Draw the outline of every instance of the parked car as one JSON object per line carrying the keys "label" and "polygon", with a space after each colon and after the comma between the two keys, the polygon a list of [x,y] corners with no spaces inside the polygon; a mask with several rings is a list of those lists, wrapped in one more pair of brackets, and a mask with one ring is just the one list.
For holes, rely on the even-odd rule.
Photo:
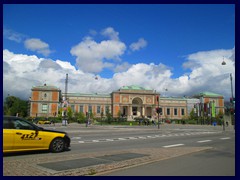
{"label": "parked car", "polygon": [[68,149],[70,146],[70,142],[71,142],[70,138],[66,132],[53,130],[45,129],[36,125],[29,121],[19,117],[11,116],[4,116],[3,119],[3,153],[22,151],[39,150],[48,150],[55,153],[61,152]]}
{"label": "parked car", "polygon": [[171,120],[167,119],[166,118],[165,123],[166,123],[170,124],[171,122]]}
{"label": "parked car", "polygon": [[36,124],[51,124],[51,121],[46,118],[36,118],[32,121]]}

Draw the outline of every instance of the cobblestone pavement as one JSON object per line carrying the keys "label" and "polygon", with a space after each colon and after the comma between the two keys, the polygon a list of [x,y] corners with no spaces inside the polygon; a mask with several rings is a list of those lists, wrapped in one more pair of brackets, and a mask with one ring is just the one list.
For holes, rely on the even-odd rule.
{"label": "cobblestone pavement", "polygon": [[[62,155],[58,154],[54,154],[51,156],[46,156],[36,157],[21,159],[7,158],[3,158],[3,175],[6,176],[78,176],[97,175],[105,172],[110,171],[121,168],[131,167],[170,158],[179,156],[195,152],[206,150],[212,147],[183,147],[179,148],[175,148],[166,149],[164,148],[153,148],[133,149],[122,151],[116,151],[96,153],[76,154],[66,154]],[[118,154],[121,153],[135,153],[147,155],[142,157],[121,161],[115,161],[111,163],[97,165],[80,168],[72,169],[64,171],[57,171],[40,166],[39,164],[51,162],[65,161],[69,160],[85,158],[90,158],[102,156],[107,155],[111,155]]]}

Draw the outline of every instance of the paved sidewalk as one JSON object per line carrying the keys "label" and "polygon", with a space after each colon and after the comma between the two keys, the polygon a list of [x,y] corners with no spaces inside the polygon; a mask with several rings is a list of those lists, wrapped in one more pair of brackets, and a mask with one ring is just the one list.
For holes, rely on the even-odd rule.
{"label": "paved sidewalk", "polygon": [[[121,151],[111,151],[91,153],[79,154],[70,154],[72,155],[64,154],[58,155],[53,154],[50,156],[37,156],[29,158],[21,159],[7,158],[3,157],[3,175],[6,176],[79,176],[96,175],[121,168],[132,167],[142,165],[147,163],[154,162],[184,155],[209,149],[212,147],[183,147],[179,148],[177,147],[169,149],[163,148],[147,148],[133,149]],[[51,163],[64,162],[73,160],[77,160],[81,162],[81,159],[91,158],[96,158],[100,156],[107,156],[111,155],[122,154],[123,153],[133,153],[145,155],[141,157],[128,160],[118,161],[114,161],[110,163],[96,165],[79,168],[70,169],[64,170],[59,171],[44,167],[40,164]]]}
{"label": "paved sidewalk", "polygon": [[186,125],[178,124],[161,124],[158,130],[158,126],[151,125],[147,126],[143,125],[140,126],[136,125],[97,125],[93,124],[88,126],[87,128],[85,124],[72,123],[65,125],[67,126],[60,124],[62,123],[56,123],[54,127],[54,125],[38,125],[45,128],[55,129],[59,129],[68,132],[78,129],[77,130],[85,131],[98,130],[102,131],[105,130],[105,131],[110,130],[119,130],[123,131],[123,130],[127,131],[132,130],[142,130],[140,129],[149,130],[153,130],[153,129],[162,131],[160,130],[181,129],[199,129],[215,131],[233,131],[234,133],[234,126],[230,125],[227,127],[226,125],[224,130],[223,126],[203,125],[194,125],[184,124]]}

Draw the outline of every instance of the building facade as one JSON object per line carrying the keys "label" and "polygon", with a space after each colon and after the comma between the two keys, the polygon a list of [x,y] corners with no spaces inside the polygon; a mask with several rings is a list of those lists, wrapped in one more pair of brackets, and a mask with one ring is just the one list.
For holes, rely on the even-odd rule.
{"label": "building facade", "polygon": [[197,115],[203,117],[214,117],[218,114],[220,113],[224,114],[224,98],[222,95],[210,92],[203,92],[194,96],[194,97],[199,99],[199,103],[195,105]]}
{"label": "building facade", "polygon": [[[109,94],[92,94],[70,93],[67,94],[68,101],[68,105],[72,110],[74,112],[84,112],[82,113],[92,112],[95,117],[101,117],[101,114],[106,115],[107,108],[114,118],[120,116],[125,117],[129,120],[132,120],[136,117],[140,117],[157,118],[156,108],[159,107],[161,114],[161,118],[174,119],[181,119],[188,114],[187,107],[187,100],[184,98],[171,98],[161,97],[159,93],[154,90],[141,87],[137,86],[124,86],[120,88],[120,89]],[[65,95],[63,92],[63,98]]]}
{"label": "building facade", "polygon": [[156,110],[159,106],[160,116],[161,119],[173,119],[180,120],[188,116],[193,109],[197,114],[197,106],[203,109],[208,107],[208,111],[204,113],[210,113],[211,103],[214,102],[214,106],[217,114],[221,111],[224,112],[224,100],[223,96],[217,94],[204,92],[197,95],[193,98],[179,97],[161,97],[160,93],[159,93],[154,90],[136,86],[122,86],[120,89],[109,94],[91,94],[73,93],[61,94],[61,90],[56,87],[43,85],[45,86],[32,87],[32,95],[30,103],[30,116],[34,117],[38,116],[51,117],[58,113],[60,108],[62,107],[63,99],[67,98],[67,106],[70,107],[73,113],[77,112],[81,112],[85,114],[90,112],[94,114],[94,117],[98,117],[105,116],[109,111],[115,118],[120,116],[125,117],[129,120],[132,120],[136,117],[146,117],[154,119],[159,118]]}
{"label": "building facade", "polygon": [[38,86],[34,87],[31,89],[32,91],[30,99],[30,116],[33,117],[46,117],[46,118],[55,116],[58,112],[59,108],[59,104],[61,101],[61,90],[58,88],[54,86],[47,86],[45,83],[44,86]]}

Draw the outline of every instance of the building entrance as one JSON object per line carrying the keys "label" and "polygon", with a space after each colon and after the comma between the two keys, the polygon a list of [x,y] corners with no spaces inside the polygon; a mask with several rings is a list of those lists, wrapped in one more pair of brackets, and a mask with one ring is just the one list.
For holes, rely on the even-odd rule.
{"label": "building entrance", "polygon": [[132,104],[132,113],[133,117],[142,116],[143,114],[142,110],[142,106],[143,102],[142,102],[141,98],[137,97],[133,99]]}

